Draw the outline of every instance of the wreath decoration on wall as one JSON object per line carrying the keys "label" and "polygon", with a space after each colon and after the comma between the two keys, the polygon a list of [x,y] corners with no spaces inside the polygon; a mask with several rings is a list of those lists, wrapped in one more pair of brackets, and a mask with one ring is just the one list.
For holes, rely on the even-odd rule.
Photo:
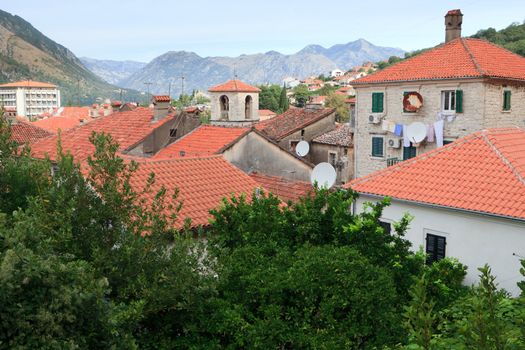
{"label": "wreath decoration on wall", "polygon": [[403,101],[403,105],[404,111],[409,112],[417,112],[423,105],[423,97],[417,92],[409,92],[404,95]]}

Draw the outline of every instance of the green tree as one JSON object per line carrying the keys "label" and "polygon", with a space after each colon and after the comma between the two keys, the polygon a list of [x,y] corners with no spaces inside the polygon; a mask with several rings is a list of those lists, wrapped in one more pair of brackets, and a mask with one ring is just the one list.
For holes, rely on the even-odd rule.
{"label": "green tree", "polygon": [[268,109],[273,111],[279,113],[281,112],[279,103],[280,101],[281,88],[277,85],[273,85],[267,86],[263,85],[258,87],[262,90],[259,95],[259,109]]}
{"label": "green tree", "polygon": [[297,107],[304,107],[308,100],[311,94],[308,89],[308,88],[305,84],[301,84],[293,88],[293,94],[295,99],[295,103]]}
{"label": "green tree", "polygon": [[285,86],[283,86],[281,90],[281,91],[279,99],[279,112],[282,113],[288,110],[289,106],[289,101],[287,95],[287,90]]}
{"label": "green tree", "polygon": [[341,122],[348,122],[350,117],[349,105],[346,102],[347,96],[339,94],[331,93],[333,94],[328,95],[325,101],[325,106],[330,108],[334,108],[336,113],[336,121]]}

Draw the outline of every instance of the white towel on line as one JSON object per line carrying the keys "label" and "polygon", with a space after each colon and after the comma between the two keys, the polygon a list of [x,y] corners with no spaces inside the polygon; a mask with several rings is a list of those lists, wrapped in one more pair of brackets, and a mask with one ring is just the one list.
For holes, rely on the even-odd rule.
{"label": "white towel on line", "polygon": [[442,147],[443,145],[443,134],[444,120],[439,120],[434,123],[434,130],[436,143],[437,147]]}

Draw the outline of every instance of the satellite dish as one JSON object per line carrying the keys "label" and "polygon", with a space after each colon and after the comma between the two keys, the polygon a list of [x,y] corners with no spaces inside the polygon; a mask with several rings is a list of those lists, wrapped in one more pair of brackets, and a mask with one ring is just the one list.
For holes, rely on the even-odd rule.
{"label": "satellite dish", "polygon": [[311,183],[313,184],[317,181],[318,186],[322,188],[331,188],[335,183],[337,175],[335,169],[330,163],[324,162],[315,166],[311,174]]}
{"label": "satellite dish", "polygon": [[412,142],[415,143],[419,143],[425,139],[426,138],[427,130],[426,125],[421,122],[415,122],[409,125],[408,125],[406,130],[408,139]]}
{"label": "satellite dish", "polygon": [[300,141],[296,146],[295,150],[297,155],[301,157],[302,157],[306,156],[309,152],[309,150],[310,146],[309,146],[308,142],[304,141]]}

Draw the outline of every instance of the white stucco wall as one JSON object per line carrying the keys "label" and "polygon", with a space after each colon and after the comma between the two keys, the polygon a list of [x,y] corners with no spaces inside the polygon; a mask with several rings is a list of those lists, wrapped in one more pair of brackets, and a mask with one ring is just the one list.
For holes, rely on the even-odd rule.
{"label": "white stucco wall", "polygon": [[[522,277],[519,271],[520,267],[520,256],[525,258],[525,222],[521,222],[512,220],[442,208],[435,208],[392,200],[392,204],[384,210],[382,218],[386,222],[398,221],[407,212],[414,216],[405,238],[411,241],[413,250],[417,251],[421,247],[425,248],[425,237],[427,233],[434,234],[446,237],[446,256],[455,257],[462,263],[468,266],[465,283],[469,285],[478,282],[479,271],[476,269],[488,262],[499,286],[506,289],[514,295],[518,295],[520,291],[516,284]],[[357,213],[363,211],[363,202],[377,202],[377,198],[361,195],[356,202]],[[519,255],[514,257],[513,253]]]}

